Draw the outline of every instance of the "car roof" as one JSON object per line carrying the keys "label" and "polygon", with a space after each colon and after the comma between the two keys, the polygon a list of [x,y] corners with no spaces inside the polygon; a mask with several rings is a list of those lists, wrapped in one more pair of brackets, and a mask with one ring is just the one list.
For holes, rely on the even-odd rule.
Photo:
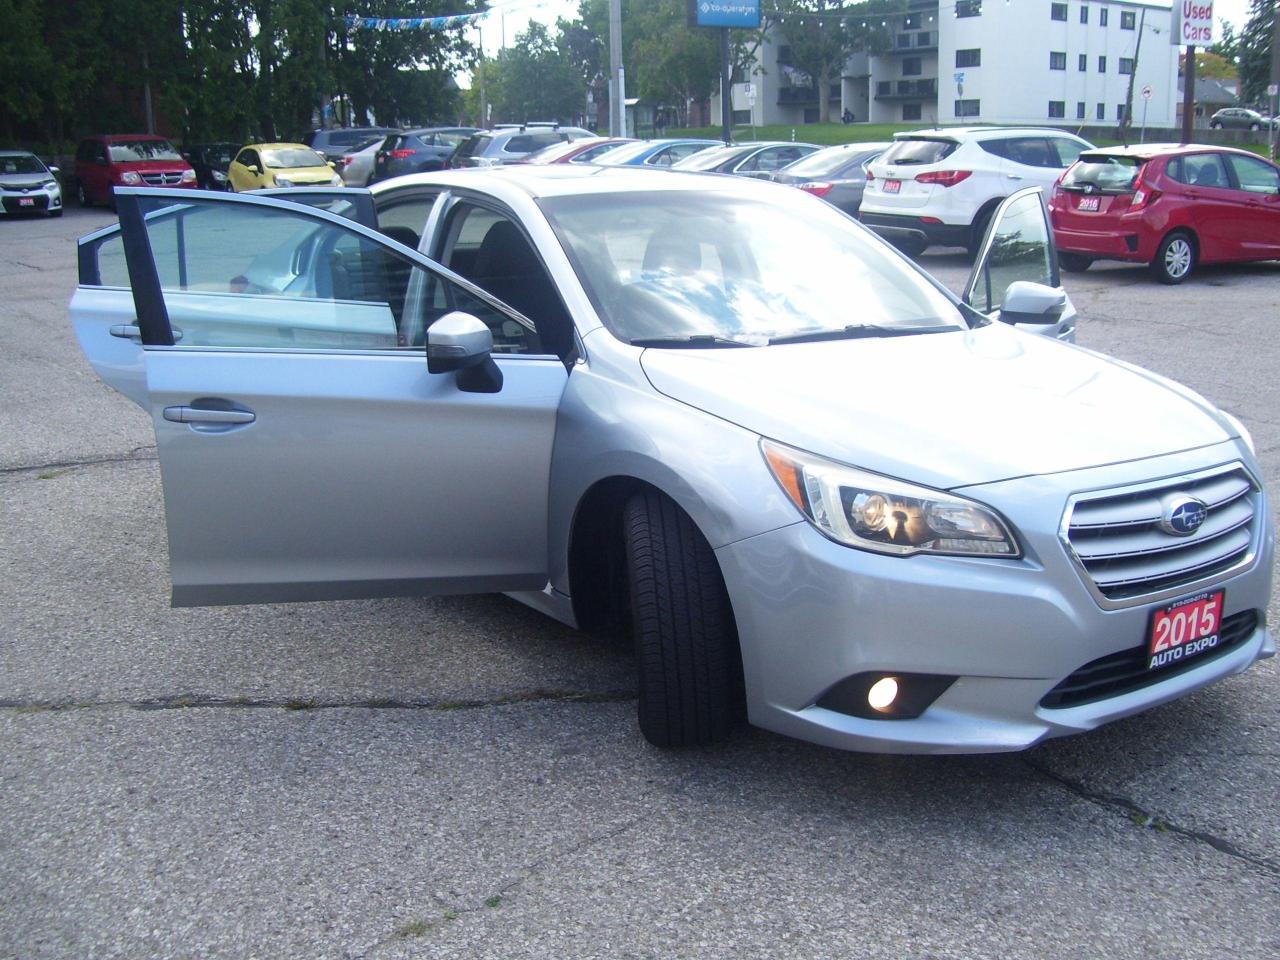
{"label": "car roof", "polygon": [[1124,146],[1099,147],[1083,152],[1090,155],[1128,156],[1143,159],[1150,159],[1160,156],[1172,156],[1211,151],[1222,151],[1251,156],[1258,156],[1249,151],[1227,146],[1208,144],[1147,143]]}
{"label": "car roof", "polygon": [[15,156],[36,156],[32,151],[0,149],[0,156],[4,156],[8,157]]}
{"label": "car roof", "polygon": [[523,164],[414,174],[372,185],[373,192],[415,184],[436,184],[499,191],[513,187],[535,199],[574,195],[683,190],[706,192],[750,194],[759,189],[770,190],[790,189],[766,182],[742,177],[709,177],[701,173],[636,166],[611,166],[562,164],[542,166]]}
{"label": "car roof", "polygon": [[894,140],[911,139],[947,139],[959,142],[970,140],[981,136],[987,139],[999,139],[1033,135],[1051,134],[1079,139],[1075,134],[1068,130],[1054,127],[1005,127],[983,125],[979,126],[930,128],[894,133]]}
{"label": "car roof", "polygon": [[293,142],[263,142],[245,144],[242,149],[299,149],[310,150],[313,149],[305,144]]}

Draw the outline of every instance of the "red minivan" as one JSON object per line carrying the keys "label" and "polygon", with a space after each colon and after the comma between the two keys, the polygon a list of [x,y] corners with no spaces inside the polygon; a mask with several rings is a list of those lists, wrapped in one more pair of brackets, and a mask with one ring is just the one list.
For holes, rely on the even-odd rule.
{"label": "red minivan", "polygon": [[1086,150],[1055,184],[1048,203],[1061,267],[1069,271],[1084,271],[1097,258],[1147,263],[1156,280],[1173,285],[1186,279],[1197,264],[1280,259],[1280,167],[1244,150],[1203,145],[1152,144]]}
{"label": "red minivan", "polygon": [[82,207],[102,202],[114,207],[113,190],[115,186],[158,186],[194,188],[198,186],[195,171],[167,139],[149,134],[94,135],[81,141],[76,152],[75,172],[78,202]]}

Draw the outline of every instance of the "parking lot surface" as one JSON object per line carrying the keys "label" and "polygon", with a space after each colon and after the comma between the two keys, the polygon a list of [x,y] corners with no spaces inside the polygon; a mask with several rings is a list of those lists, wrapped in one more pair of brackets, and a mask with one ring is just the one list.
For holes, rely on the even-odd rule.
{"label": "parking lot surface", "polygon": [[[648,746],[635,727],[631,657],[497,596],[170,610],[163,505],[150,421],[141,410],[100,383],[82,358],[66,316],[75,281],[74,238],[112,221],[105,211],[71,209],[59,220],[0,221],[0,549],[5,575],[0,583],[0,958],[219,957],[604,957],[1273,958],[1280,955],[1280,679],[1274,659],[1176,703],[1097,731],[1010,756],[935,758],[848,755],[751,730],[719,749],[670,753]],[[1184,287],[1159,287],[1139,267],[1102,265],[1064,280],[1081,315],[1079,342],[1183,381],[1242,419],[1254,436],[1271,491],[1280,490],[1280,342],[1274,332],[1280,264],[1201,269]],[[927,253],[920,262],[958,290],[969,266],[961,254]]]}

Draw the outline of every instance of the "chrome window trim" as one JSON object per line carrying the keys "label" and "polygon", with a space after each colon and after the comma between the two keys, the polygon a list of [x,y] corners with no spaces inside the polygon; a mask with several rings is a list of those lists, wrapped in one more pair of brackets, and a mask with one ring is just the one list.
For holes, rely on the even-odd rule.
{"label": "chrome window trim", "polygon": [[[1259,555],[1262,537],[1266,526],[1267,507],[1264,490],[1256,475],[1240,459],[1190,473],[1182,473],[1137,483],[1078,492],[1068,498],[1059,527],[1059,541],[1080,578],[1099,607],[1105,610],[1119,610],[1175,599],[1218,584],[1235,576],[1253,565]],[[1249,549],[1241,559],[1230,567],[1208,576],[1152,593],[1117,600],[1109,598],[1100,590],[1072,546],[1069,535],[1070,521],[1076,506],[1082,502],[1144,492],[1167,487],[1179,482],[1194,482],[1238,471],[1243,472],[1253,485],[1253,494],[1256,498],[1254,517],[1256,526],[1252,533]]]}

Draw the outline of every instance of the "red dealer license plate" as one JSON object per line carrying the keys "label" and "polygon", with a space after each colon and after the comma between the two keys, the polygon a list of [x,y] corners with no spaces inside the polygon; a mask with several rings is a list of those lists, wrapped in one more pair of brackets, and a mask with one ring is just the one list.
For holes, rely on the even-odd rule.
{"label": "red dealer license plate", "polygon": [[1099,211],[1100,207],[1100,198],[1096,196],[1087,196],[1079,198],[1078,209],[1082,211]]}
{"label": "red dealer license plate", "polygon": [[886,179],[884,183],[883,189],[885,193],[894,194],[899,193],[901,188],[902,180],[890,179]]}
{"label": "red dealer license plate", "polygon": [[1217,647],[1220,641],[1220,630],[1225,591],[1201,593],[1154,610],[1151,616],[1148,639],[1148,669],[1157,669],[1176,664],[1205,653]]}

